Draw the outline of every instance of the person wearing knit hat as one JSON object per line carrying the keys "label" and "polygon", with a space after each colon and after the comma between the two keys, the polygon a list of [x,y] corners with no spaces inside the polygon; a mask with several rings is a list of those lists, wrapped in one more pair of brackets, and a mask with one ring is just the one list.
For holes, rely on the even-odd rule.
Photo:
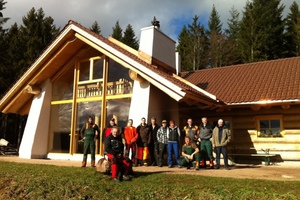
{"label": "person wearing knit hat", "polygon": [[230,169],[228,164],[227,149],[227,144],[230,142],[231,136],[230,130],[225,126],[224,125],[224,121],[221,119],[218,120],[218,125],[213,129],[212,142],[213,148],[216,148],[216,167],[214,168],[219,169],[220,167],[220,154],[222,153],[224,161],[225,169],[229,170]]}

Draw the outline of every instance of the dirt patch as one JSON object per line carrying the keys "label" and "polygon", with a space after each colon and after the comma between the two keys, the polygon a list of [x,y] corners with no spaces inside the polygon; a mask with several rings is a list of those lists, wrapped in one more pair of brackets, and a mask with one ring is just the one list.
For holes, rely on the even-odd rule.
{"label": "dirt patch", "polygon": [[[215,169],[201,169],[197,171],[193,169],[179,168],[168,168],[167,166],[161,167],[154,166],[142,167],[134,167],[134,171],[145,172],[159,172],[171,174],[184,174],[197,175],[217,177],[242,178],[247,179],[253,179],[276,180],[281,180],[300,181],[300,166],[296,165],[287,166],[275,165],[268,166],[260,165],[236,165],[231,167],[231,170],[226,170],[222,168],[217,170]],[[16,156],[0,156],[0,161],[16,162],[23,163],[42,164],[62,166],[79,167],[81,166],[81,161],[63,160],[37,159],[23,159]]]}

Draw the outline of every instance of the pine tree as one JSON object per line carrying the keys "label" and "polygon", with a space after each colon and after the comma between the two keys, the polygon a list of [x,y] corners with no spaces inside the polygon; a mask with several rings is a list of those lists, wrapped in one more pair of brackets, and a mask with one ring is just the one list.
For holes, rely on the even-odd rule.
{"label": "pine tree", "polygon": [[240,28],[238,40],[238,44],[240,48],[242,59],[244,63],[253,62],[254,60],[254,52],[256,39],[255,30],[255,26],[256,26],[253,14],[253,3],[251,2],[247,2],[245,8],[244,6],[243,16],[240,24]]}
{"label": "pine tree", "polygon": [[8,17],[4,17],[2,12],[5,8],[4,5],[8,2],[4,2],[4,0],[0,0],[0,96],[5,92],[8,87],[7,80],[6,72],[6,68],[8,60],[6,52],[9,43],[8,42],[5,38],[6,30],[3,29],[3,25],[10,19]]}
{"label": "pine tree", "polygon": [[253,3],[247,2],[241,23],[241,28],[239,38],[239,42],[243,56],[243,62],[252,62],[256,61],[277,59],[282,57],[282,50],[284,42],[284,38],[283,34],[284,28],[284,22],[282,19],[282,14],[284,7],[283,5],[280,5],[280,0],[253,0]]}
{"label": "pine tree", "polygon": [[46,17],[42,8],[41,8],[36,12],[33,7],[27,14],[27,15],[22,18],[23,23],[20,27],[21,41],[23,42],[26,49],[23,55],[24,55],[22,62],[20,64],[21,70],[29,66],[40,53],[58,33],[59,29],[57,29],[53,23],[54,21],[52,17]]}
{"label": "pine tree", "polygon": [[123,31],[119,24],[119,21],[117,21],[115,25],[112,29],[113,29],[113,32],[111,36],[115,39],[119,41],[122,41],[122,33]]}
{"label": "pine tree", "polygon": [[294,1],[292,5],[290,7],[290,12],[287,16],[285,21],[286,21],[285,43],[286,50],[285,55],[285,56],[290,57],[295,56],[299,56],[300,54],[300,12],[299,5]]}
{"label": "pine tree", "polygon": [[128,24],[124,32],[124,35],[122,39],[122,42],[127,45],[133,48],[134,49],[138,50],[139,46],[139,44],[134,32],[134,31],[131,25],[129,24]]}
{"label": "pine tree", "polygon": [[230,51],[228,54],[228,59],[226,65],[231,65],[238,64],[242,62],[241,57],[241,55],[238,44],[238,39],[240,27],[239,14],[239,12],[235,9],[234,5],[229,12],[230,12],[231,17],[227,22],[228,27],[225,31],[227,38]]}
{"label": "pine tree", "polygon": [[207,35],[209,35],[210,36],[214,31],[217,35],[222,33],[222,25],[219,14],[218,13],[215,7],[215,6],[214,4],[210,15],[210,17],[208,22],[208,26]]}
{"label": "pine tree", "polygon": [[181,56],[181,70],[184,71],[192,71],[194,66],[193,63],[193,49],[194,49],[191,41],[192,39],[188,29],[187,28],[185,24],[178,36],[178,40],[177,51]]}
{"label": "pine tree", "polygon": [[3,24],[7,22],[10,18],[6,17],[3,16],[2,10],[3,10],[7,7],[3,6],[8,2],[4,2],[4,0],[0,0],[0,34],[4,32],[3,28]]}
{"label": "pine tree", "polygon": [[96,21],[92,24],[92,28],[91,26],[90,30],[99,35],[101,35],[101,29],[97,21]]}
{"label": "pine tree", "polygon": [[222,33],[222,25],[219,14],[218,13],[214,5],[213,6],[208,23],[208,26],[207,35],[209,39],[209,48],[208,52],[209,66],[210,68],[218,67],[226,65],[227,62],[224,60],[227,60],[225,53],[226,51],[227,53],[228,49],[227,45],[228,43],[226,35]]}
{"label": "pine tree", "polygon": [[199,16],[195,15],[193,19],[193,23],[188,25],[190,37],[191,37],[192,44],[192,54],[191,52],[192,66],[194,71],[196,70],[203,69],[207,67],[207,53],[208,43],[208,39],[205,34],[205,29],[203,25],[202,25],[198,22]]}

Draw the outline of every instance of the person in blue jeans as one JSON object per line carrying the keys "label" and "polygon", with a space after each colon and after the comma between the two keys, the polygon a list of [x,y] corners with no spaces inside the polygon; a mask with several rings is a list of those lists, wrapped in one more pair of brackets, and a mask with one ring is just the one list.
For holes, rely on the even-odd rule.
{"label": "person in blue jeans", "polygon": [[174,153],[176,161],[176,165],[179,167],[180,167],[179,162],[178,164],[179,152],[179,148],[180,134],[180,130],[175,124],[174,120],[170,120],[168,129],[167,129],[168,147],[168,164],[170,169],[173,165],[173,153]]}

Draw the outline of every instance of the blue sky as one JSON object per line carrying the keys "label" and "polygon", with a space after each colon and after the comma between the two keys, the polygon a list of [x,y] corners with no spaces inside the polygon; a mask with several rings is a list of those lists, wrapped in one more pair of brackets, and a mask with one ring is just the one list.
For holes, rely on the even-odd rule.
{"label": "blue sky", "polygon": [[[3,12],[3,16],[12,18],[3,26],[6,28],[10,27],[13,23],[22,24],[22,17],[27,15],[28,11],[33,7],[36,9],[43,8],[46,16],[51,16],[54,20],[55,25],[62,28],[67,24],[70,19],[75,21],[88,28],[92,25],[94,21],[98,22],[101,28],[102,35],[106,37],[112,33],[112,28],[118,19],[123,31],[129,23],[132,25],[138,38],[140,34],[140,29],[151,25],[151,22],[154,16],[160,21],[162,31],[176,41],[178,35],[184,24],[192,23],[192,18],[198,14],[200,23],[206,25],[213,5],[214,5],[220,16],[224,28],[226,28],[227,20],[230,16],[229,10],[234,6],[241,13],[245,5],[247,0],[85,0],[87,1],[79,0],[7,0],[6,8]],[[282,4],[286,5],[284,16],[289,12],[289,8],[294,0],[281,0]]]}

